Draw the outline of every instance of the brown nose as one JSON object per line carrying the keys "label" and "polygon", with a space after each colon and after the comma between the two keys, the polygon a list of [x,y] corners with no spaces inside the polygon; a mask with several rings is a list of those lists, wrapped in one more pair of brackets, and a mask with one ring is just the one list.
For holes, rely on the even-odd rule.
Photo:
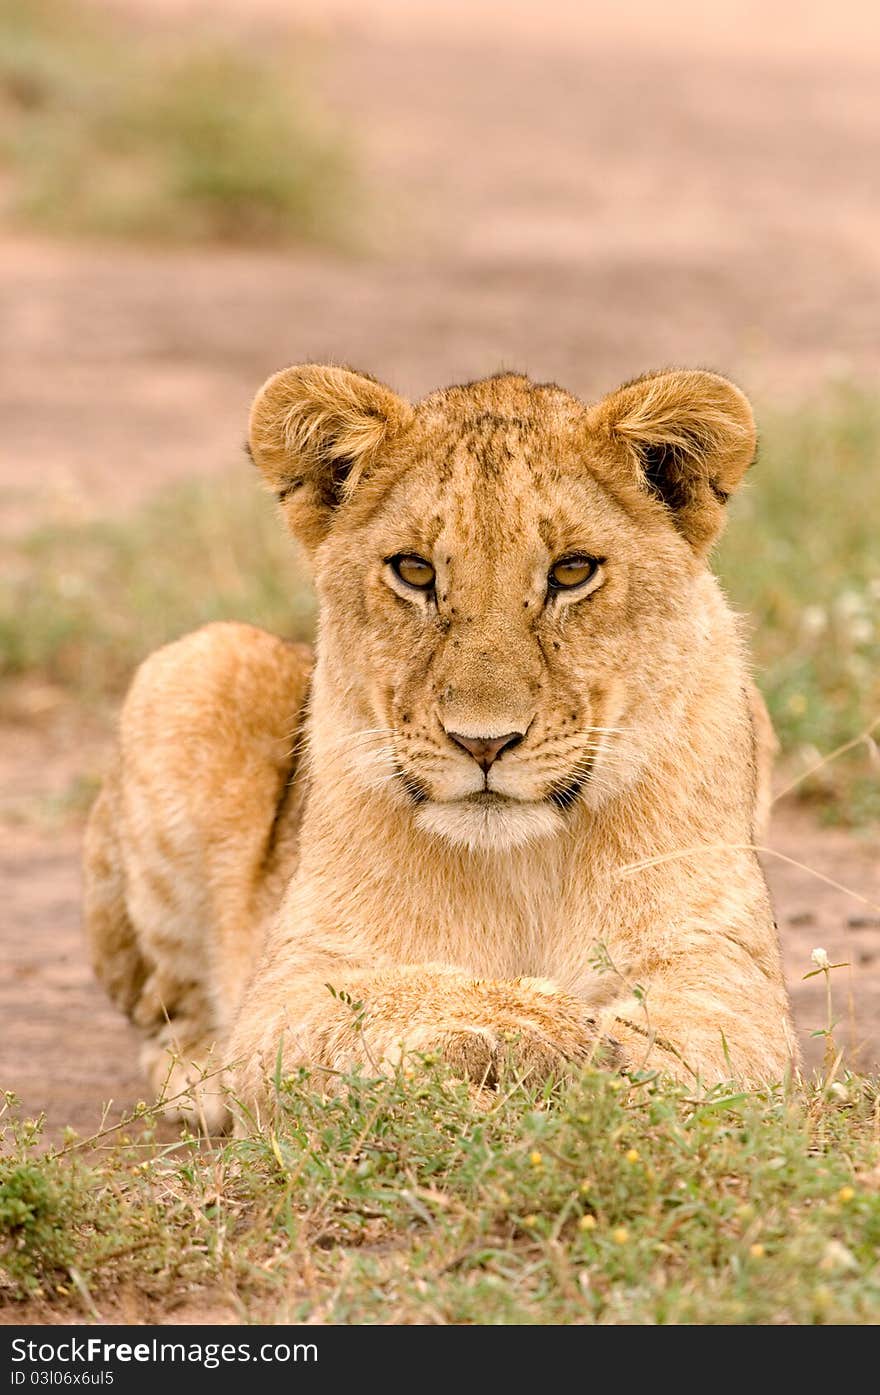
{"label": "brown nose", "polygon": [[469,737],[450,731],[446,733],[453,742],[468,752],[486,773],[502,752],[520,743],[524,733],[514,732],[497,737]]}

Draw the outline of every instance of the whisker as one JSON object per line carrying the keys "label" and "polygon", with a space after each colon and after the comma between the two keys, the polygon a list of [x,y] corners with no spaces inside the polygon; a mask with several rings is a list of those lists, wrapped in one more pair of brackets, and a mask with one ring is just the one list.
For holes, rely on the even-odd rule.
{"label": "whisker", "polygon": [[359,768],[364,769],[374,765],[381,765],[397,757],[393,747],[388,746],[374,751],[366,751],[349,753],[351,762]]}
{"label": "whisker", "polygon": [[379,746],[385,739],[383,734],[371,733],[368,739],[357,741],[338,741],[320,745],[316,747],[313,742],[310,748],[310,753],[313,759],[317,758],[331,760],[347,759],[353,756],[368,756],[373,753],[373,747],[376,751],[383,750],[394,750],[387,744]]}
{"label": "whisker", "polygon": [[356,744],[368,744],[381,738],[395,735],[391,727],[377,727],[370,729],[363,729],[352,733],[344,732],[329,740],[320,743],[322,751],[327,751]]}

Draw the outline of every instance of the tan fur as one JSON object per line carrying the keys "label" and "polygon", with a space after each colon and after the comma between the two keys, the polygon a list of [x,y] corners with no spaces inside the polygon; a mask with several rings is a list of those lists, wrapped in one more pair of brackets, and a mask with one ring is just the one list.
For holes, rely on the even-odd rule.
{"label": "tan fur", "polygon": [[[796,1054],[768,893],[752,846],[766,810],[773,732],[748,670],[737,625],[703,559],[723,523],[723,504],[754,456],[754,426],[746,398],[720,376],[694,372],[649,375],[589,408],[559,388],[510,374],[435,393],[412,408],[379,383],[349,370],[310,365],[276,374],[257,397],[251,417],[250,451],[312,559],[321,612],[314,673],[308,652],[245,626],[213,625],[157,653],[139,670],[122,715],[118,761],[94,810],[88,836],[86,917],[98,975],[144,1032],[153,1083],[184,1087],[198,1068],[233,1065],[235,1094],[259,1118],[276,1061],[334,1072],[394,1062],[403,1050],[439,1050],[463,1076],[494,1082],[503,1068],[542,1075],[600,1053],[625,1068],[654,1067],[686,1079],[778,1079]],[[549,567],[573,551],[604,560],[583,595],[548,592]],[[408,591],[387,560],[408,552],[430,560],[436,572],[435,596]],[[525,733],[485,772],[447,733],[473,738]],[[220,1122],[223,1103],[217,1088],[199,1099],[208,1127]]]}

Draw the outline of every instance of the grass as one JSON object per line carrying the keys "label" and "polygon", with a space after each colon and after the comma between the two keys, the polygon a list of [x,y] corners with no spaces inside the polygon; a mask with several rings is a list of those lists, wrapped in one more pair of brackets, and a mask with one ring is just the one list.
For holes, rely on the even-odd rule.
{"label": "grass", "polygon": [[0,160],[6,216],[15,223],[54,233],[181,241],[283,242],[338,234],[349,163],[340,141],[318,125],[305,104],[296,57],[288,40],[222,42],[191,32],[139,26],[134,20],[70,0],[5,0],[0,10]]}
{"label": "grass", "polygon": [[[880,406],[865,394],[841,390],[802,410],[764,414],[761,462],[733,506],[731,522],[718,556],[717,567],[734,604],[751,617],[758,674],[789,766],[796,776],[880,718],[880,567],[876,483],[880,446]],[[116,699],[138,660],[159,644],[213,618],[243,618],[293,637],[308,637],[314,620],[311,593],[272,508],[252,478],[245,472],[173,489],[122,521],[48,527],[20,541],[0,591],[0,673],[8,678],[35,676],[82,700]],[[856,823],[880,819],[880,785],[876,747],[866,740],[801,785],[803,796],[818,801],[830,817]]]}
{"label": "grass", "polygon": [[278,1128],[265,1136],[212,1148],[185,1135],[175,1143],[157,1143],[148,1110],[98,1145],[69,1140],[61,1152],[40,1155],[40,1122],[16,1120],[9,1106],[0,1175],[0,1308],[38,1320],[42,1312],[112,1318],[118,1293],[134,1290],[154,1314],[182,1301],[230,1309],[243,1319],[370,1323],[873,1323],[880,1320],[880,1111],[876,1082],[851,1076],[828,1089],[819,1085],[750,1093],[720,1089],[701,1095],[655,1081],[589,1072],[565,1087],[535,1091],[521,1085],[483,1105],[429,1061],[386,1078],[351,1077],[332,1099],[314,1092],[305,1074],[282,1083]]}
{"label": "grass", "polygon": [[242,470],[217,480],[193,482],[161,494],[132,517],[122,521],[48,527],[27,537],[18,547],[7,582],[0,585],[0,663],[7,676],[36,675],[86,701],[99,701],[122,693],[136,664],[155,647],[215,618],[249,620],[295,639],[311,636],[314,620],[313,595],[274,507],[252,476]]}
{"label": "grass", "polygon": [[[880,511],[876,500],[880,462],[880,406],[876,397],[841,387],[805,409],[761,413],[762,441],[758,464],[748,485],[733,502],[731,522],[717,557],[717,569],[734,604],[751,618],[757,674],[783,747],[796,770],[809,770],[822,757],[871,728],[880,736]],[[868,738],[802,785],[801,794],[822,804],[831,817],[856,822],[880,821],[880,752]]]}

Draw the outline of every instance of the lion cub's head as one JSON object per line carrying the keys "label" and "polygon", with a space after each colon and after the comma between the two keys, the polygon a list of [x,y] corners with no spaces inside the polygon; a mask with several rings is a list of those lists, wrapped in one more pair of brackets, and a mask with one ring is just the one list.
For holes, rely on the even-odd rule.
{"label": "lion cub's head", "polygon": [[295,533],[312,556],[320,602],[315,760],[344,763],[349,776],[407,807],[420,827],[465,846],[506,848],[562,830],[575,809],[616,795],[644,770],[674,719],[693,656],[707,641],[705,553],[722,526],[725,502],[754,456],[755,434],[751,409],[740,391],[720,376],[694,371],[657,373],[631,383],[591,407],[558,388],[509,374],[437,392],[413,406],[367,376],[336,367],[308,365],[287,369],[267,381],[251,409],[250,449]]}

